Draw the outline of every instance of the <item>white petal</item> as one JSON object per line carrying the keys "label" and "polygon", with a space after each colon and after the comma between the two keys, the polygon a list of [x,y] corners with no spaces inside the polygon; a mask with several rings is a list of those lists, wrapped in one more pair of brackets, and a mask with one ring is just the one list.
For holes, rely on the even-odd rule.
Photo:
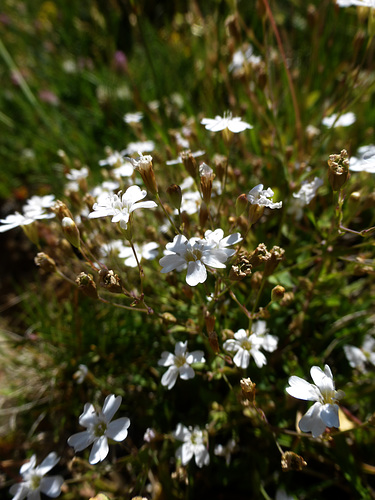
{"label": "white petal", "polygon": [[79,424],[83,426],[83,427],[87,427],[96,423],[97,421],[97,414],[94,407],[91,403],[86,403],[84,406],[84,410],[82,414],[80,415],[79,420]]}
{"label": "white petal", "polygon": [[173,435],[177,440],[184,441],[188,440],[190,438],[191,434],[190,430],[185,426],[180,423],[179,423],[176,428],[176,431],[174,431]]}
{"label": "white petal", "polygon": [[111,421],[115,413],[116,413],[120,406],[122,401],[122,397],[120,396],[116,396],[112,394],[112,395],[107,396],[104,402],[103,406],[102,413],[105,418],[107,423]]}
{"label": "white petal", "polygon": [[253,357],[256,364],[259,369],[267,363],[267,360],[264,354],[260,351],[256,349],[252,349],[251,352],[252,357]]}
{"label": "white petal", "polygon": [[286,392],[293,397],[304,400],[313,401],[318,401],[319,399],[320,393],[317,387],[309,383],[303,379],[297,376],[291,376],[288,381],[290,387],[286,387]]}
{"label": "white petal", "polygon": [[195,461],[197,466],[201,468],[204,465],[208,465],[210,461],[210,457],[208,451],[204,445],[200,445],[195,447]]}
{"label": "white petal", "polygon": [[176,382],[178,375],[179,372],[177,367],[175,366],[170,366],[168,370],[166,371],[162,377],[161,382],[162,386],[167,386],[169,390],[172,389]]}
{"label": "white petal", "polygon": [[60,459],[55,452],[51,452],[41,463],[36,469],[37,473],[43,476],[49,472],[59,461]]}
{"label": "white petal", "polygon": [[189,443],[184,443],[176,452],[176,454],[177,458],[181,458],[182,464],[182,465],[186,465],[191,459],[193,456],[193,448],[191,444]]}
{"label": "white petal", "polygon": [[75,434],[69,437],[67,441],[69,446],[71,446],[74,448],[75,452],[77,452],[81,451],[86,448],[94,442],[95,438],[95,436],[87,431],[83,431]]}
{"label": "white petal", "polygon": [[187,272],[186,281],[189,286],[195,286],[199,283],[205,282],[207,278],[207,272],[205,267],[203,263],[199,260],[194,262],[189,262]]}
{"label": "white petal", "polygon": [[110,423],[107,428],[106,433],[107,437],[119,442],[124,440],[128,434],[128,429],[130,425],[130,421],[126,416],[121,418],[117,419]]}
{"label": "white petal", "polygon": [[250,359],[250,355],[249,351],[240,348],[233,359],[233,361],[237,367],[244,368],[244,369],[248,367]]}
{"label": "white petal", "polygon": [[322,406],[321,412],[320,414],[321,418],[327,427],[332,427],[339,428],[340,425],[339,420],[338,409],[339,411],[338,405],[334,404],[326,404]]}
{"label": "white petal", "polygon": [[159,366],[170,366],[174,364],[175,358],[174,354],[164,351],[161,356],[162,356],[158,363]]}
{"label": "white petal", "polygon": [[181,356],[185,354],[187,349],[187,341],[184,342],[178,341],[175,346],[175,355],[177,356]]}
{"label": "white petal", "polygon": [[187,364],[186,364],[179,368],[180,379],[186,380],[191,379],[195,377],[195,373],[193,369]]}
{"label": "white petal", "polygon": [[61,487],[64,481],[63,477],[61,476],[52,476],[50,477],[46,477],[41,479],[40,488],[41,492],[50,497],[55,498],[59,496],[61,492]]}
{"label": "white petal", "polygon": [[11,486],[10,491],[9,489],[10,494],[14,495],[14,496],[12,500],[23,500],[27,495],[29,493],[29,489],[25,483],[19,483]]}
{"label": "white petal", "polygon": [[326,427],[325,423],[321,420],[320,415],[320,411],[322,406],[320,403],[316,402],[308,411],[302,418],[299,423],[299,426],[302,432],[312,432],[313,437],[315,438],[319,436],[324,432]]}
{"label": "white petal", "polygon": [[94,442],[89,458],[89,463],[92,464],[92,465],[104,460],[108,454],[109,448],[108,444],[107,437],[103,435],[98,439]]}

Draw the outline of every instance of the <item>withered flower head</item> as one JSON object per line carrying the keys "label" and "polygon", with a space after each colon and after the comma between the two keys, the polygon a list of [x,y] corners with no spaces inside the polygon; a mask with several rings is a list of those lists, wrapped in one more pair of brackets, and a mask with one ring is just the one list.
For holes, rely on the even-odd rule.
{"label": "withered flower head", "polygon": [[328,173],[328,178],[331,185],[333,191],[339,191],[342,187],[350,177],[349,168],[349,162],[347,150],[343,149],[339,154],[332,154],[329,156],[328,163],[329,168]]}

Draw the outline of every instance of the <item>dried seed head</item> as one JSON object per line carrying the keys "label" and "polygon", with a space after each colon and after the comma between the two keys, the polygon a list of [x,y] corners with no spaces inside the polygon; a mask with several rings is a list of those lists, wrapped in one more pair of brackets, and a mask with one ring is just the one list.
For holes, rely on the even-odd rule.
{"label": "dried seed head", "polygon": [[256,385],[256,384],[252,382],[250,378],[242,378],[240,382],[243,397],[247,400],[253,402],[255,401]]}
{"label": "dried seed head", "polygon": [[95,282],[92,275],[87,273],[81,272],[77,277],[75,281],[80,290],[86,295],[97,300],[98,296]]}
{"label": "dried seed head", "polygon": [[286,451],[288,452],[283,453],[281,459],[281,466],[284,472],[285,471],[296,470],[301,471],[305,466],[306,468],[307,464],[303,458],[295,453],[290,451]]}
{"label": "dried seed head", "polygon": [[344,148],[339,154],[332,154],[329,156],[328,163],[329,168],[328,173],[328,178],[331,185],[333,191],[339,191],[342,187],[350,177],[349,168],[348,152]]}
{"label": "dried seed head", "polygon": [[99,273],[101,279],[100,284],[100,286],[104,288],[113,293],[121,293],[122,291],[122,287],[121,278],[112,270],[101,270]]}
{"label": "dried seed head", "polygon": [[276,246],[275,246],[271,249],[270,254],[270,258],[266,260],[265,266],[265,270],[264,272],[265,276],[270,276],[275,270],[279,264],[284,258],[285,250],[280,247]]}

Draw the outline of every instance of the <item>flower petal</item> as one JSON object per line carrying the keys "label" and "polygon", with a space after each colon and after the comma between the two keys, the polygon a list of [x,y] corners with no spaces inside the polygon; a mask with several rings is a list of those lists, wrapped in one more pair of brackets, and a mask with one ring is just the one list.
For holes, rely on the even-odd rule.
{"label": "flower petal", "polygon": [[286,392],[293,397],[304,400],[313,401],[318,401],[320,396],[320,392],[316,386],[312,384],[297,376],[291,376],[288,381],[290,386],[286,388]]}
{"label": "flower petal", "polygon": [[126,416],[121,418],[117,419],[110,423],[107,428],[106,432],[106,436],[114,440],[119,442],[124,440],[128,434],[128,429],[130,425],[130,420]]}
{"label": "flower petal", "polygon": [[92,465],[104,460],[107,457],[109,449],[107,438],[104,434],[103,436],[102,436],[94,442],[89,458],[89,463],[92,464]]}
{"label": "flower petal", "polygon": [[36,472],[42,476],[46,474],[58,463],[60,459],[55,452],[51,452],[41,463],[36,469]]}
{"label": "flower petal", "polygon": [[205,266],[199,259],[198,261],[190,262],[188,264],[187,272],[186,281],[189,286],[195,286],[199,283],[205,282],[207,278],[207,272]]}
{"label": "flower petal", "polygon": [[107,423],[111,421],[114,415],[121,405],[122,399],[121,395],[116,397],[114,394],[107,396],[104,402],[102,412],[103,416],[104,416]]}
{"label": "flower petal", "polygon": [[69,446],[71,446],[74,448],[75,452],[77,452],[81,451],[89,446],[95,441],[95,437],[92,433],[87,431],[83,431],[75,434],[69,437],[67,441]]}
{"label": "flower petal", "polygon": [[61,487],[64,481],[63,477],[61,476],[52,476],[48,477],[42,478],[40,485],[40,491],[46,495],[50,497],[55,498],[59,496],[61,492]]}

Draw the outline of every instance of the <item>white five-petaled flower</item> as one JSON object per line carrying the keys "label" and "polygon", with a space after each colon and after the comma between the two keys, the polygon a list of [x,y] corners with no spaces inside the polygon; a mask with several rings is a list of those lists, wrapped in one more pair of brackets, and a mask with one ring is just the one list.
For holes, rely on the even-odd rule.
{"label": "white five-petaled flower", "polygon": [[354,113],[353,112],[350,112],[339,115],[340,114],[332,114],[331,116],[325,117],[323,118],[322,123],[324,125],[328,127],[329,128],[344,127],[351,126],[356,121],[356,117]]}
{"label": "white five-petaled flower", "polygon": [[302,418],[298,424],[302,432],[311,432],[314,438],[318,437],[324,432],[326,427],[332,427],[339,428],[339,418],[337,401],[346,395],[342,390],[336,391],[330,367],[326,364],[323,371],[319,366],[313,366],[310,371],[311,376],[315,384],[312,384],[297,376],[291,376],[289,379],[289,387],[286,388],[287,393],[295,398],[310,401],[316,401],[313,405]]}
{"label": "white five-petaled flower", "polygon": [[134,185],[127,189],[123,195],[120,190],[117,195],[115,194],[110,194],[105,200],[101,200],[101,202],[93,204],[93,211],[89,214],[88,218],[95,218],[108,216],[112,216],[112,222],[118,222],[123,229],[127,229],[127,225],[131,214],[134,210],[141,208],[153,208],[158,205],[152,201],[148,201],[140,202],[147,194],[146,190],[141,190],[139,186]]}
{"label": "white five-petaled flower", "polygon": [[345,7],[354,6],[364,7],[375,8],[375,0],[336,0],[337,5],[341,7]]}
{"label": "white five-petaled flower", "polygon": [[358,148],[358,157],[351,157],[350,160],[349,170],[351,171],[360,172],[375,173],[375,145],[368,145]]}
{"label": "white five-petaled flower", "polygon": [[313,181],[310,182],[306,181],[302,182],[301,188],[297,193],[293,193],[293,198],[289,207],[288,208],[288,213],[293,214],[296,220],[300,220],[303,216],[303,207],[309,204],[315,196],[318,188],[323,184],[323,180],[317,177],[315,177]]}
{"label": "white five-petaled flower", "polygon": [[204,465],[208,465],[210,461],[210,457],[207,448],[207,433],[196,426],[193,430],[192,426],[188,428],[180,423],[179,423],[173,435],[177,440],[183,441],[183,444],[176,450],[176,457],[180,459],[184,467],[192,458],[194,455],[196,464],[200,468]]}
{"label": "white five-petaled flower", "polygon": [[230,132],[237,133],[241,132],[247,129],[252,129],[253,126],[243,121],[238,117],[232,118],[232,113],[225,113],[224,116],[225,117],[217,116],[213,119],[209,118],[203,118],[200,123],[204,125],[206,129],[213,132],[224,131],[222,130],[228,129]]}
{"label": "white five-petaled flower", "polygon": [[127,437],[130,420],[126,417],[119,418],[111,422],[114,415],[120,406],[122,400],[121,396],[115,397],[113,394],[106,397],[102,410],[98,413],[95,411],[94,406],[90,403],[85,404],[83,413],[79,416],[79,424],[88,429],[73,435],[68,439],[68,444],[74,448],[75,452],[79,452],[93,444],[89,458],[89,464],[95,464],[105,459],[109,451],[108,438],[118,442],[122,441]]}
{"label": "white five-petaled flower", "polygon": [[10,493],[14,495],[13,500],[22,500],[26,498],[29,500],[41,500],[40,492],[52,498],[55,498],[59,496],[61,492],[61,487],[64,480],[62,476],[54,476],[44,477],[59,461],[60,459],[55,452],[51,452],[42,462],[39,466],[36,466],[36,455],[32,456],[29,462],[25,463],[20,470],[20,474],[22,475],[23,481],[10,487]]}
{"label": "white five-petaled flower", "polygon": [[190,353],[187,350],[187,341],[183,342],[178,341],[175,346],[175,354],[165,351],[162,353],[162,357],[158,362],[158,366],[164,366],[169,367],[162,377],[161,382],[163,386],[167,386],[169,390],[175,385],[178,375],[179,375],[181,379],[186,380],[194,378],[195,374],[194,370],[190,365],[193,363],[204,363],[205,360],[203,351],[197,350]]}
{"label": "white five-petaled flower", "polygon": [[224,231],[219,228],[214,231],[210,230],[207,230],[204,235],[206,240],[208,244],[213,245],[213,247],[224,251],[228,258],[233,256],[237,250],[227,248],[242,241],[241,234],[237,232],[226,237],[224,237]]}
{"label": "white five-petaled flower", "polygon": [[267,363],[267,359],[260,349],[263,349],[269,352],[273,352],[277,347],[278,339],[274,336],[267,333],[265,321],[261,320],[253,323],[252,330],[250,335],[243,329],[238,330],[234,335],[234,339],[229,339],[224,342],[223,346],[226,351],[236,353],[233,359],[235,365],[240,368],[246,369],[248,366],[250,361],[250,357],[253,357],[258,368],[260,368]]}
{"label": "white five-petaled flower", "polygon": [[132,123],[139,123],[143,118],[143,113],[138,111],[136,112],[128,113],[124,115],[123,120],[124,118],[125,123],[129,124]]}
{"label": "white five-petaled flower", "polygon": [[[210,241],[195,237],[188,239],[182,235],[176,235],[173,242],[166,244],[165,256],[158,261],[162,267],[161,273],[167,273],[173,270],[181,271],[187,267],[186,283],[191,286],[195,286],[199,283],[205,282],[207,278],[207,273],[206,266],[214,268],[226,268],[225,263],[231,251],[226,248],[220,248],[216,241]],[[223,245],[227,246],[232,235],[231,234]]]}
{"label": "white five-petaled flower", "polygon": [[362,346],[360,348],[352,345],[344,345],[344,351],[347,358],[351,367],[356,368],[361,372],[366,373],[367,371],[366,365],[369,363],[375,366],[375,339],[369,334],[367,334],[364,339]]}
{"label": "white five-petaled flower", "polygon": [[234,451],[236,446],[236,442],[234,439],[230,439],[227,443],[226,445],[217,444],[214,449],[214,453],[215,455],[224,457],[226,461],[226,463],[229,467],[231,456]]}
{"label": "white five-petaled flower", "polygon": [[[139,245],[135,243],[134,248],[136,254],[139,262],[143,259],[147,260],[151,260],[155,258],[158,253],[158,249],[159,245],[155,242],[150,242]],[[118,257],[124,259],[124,265],[130,267],[137,267],[138,264],[136,259],[132,248],[127,246],[123,245],[119,252]]]}
{"label": "white five-petaled flower", "polygon": [[282,206],[282,202],[274,202],[269,198],[272,198],[274,194],[273,190],[270,188],[263,190],[263,184],[259,184],[249,191],[247,198],[250,204],[255,205],[263,206],[272,209],[280,209]]}

